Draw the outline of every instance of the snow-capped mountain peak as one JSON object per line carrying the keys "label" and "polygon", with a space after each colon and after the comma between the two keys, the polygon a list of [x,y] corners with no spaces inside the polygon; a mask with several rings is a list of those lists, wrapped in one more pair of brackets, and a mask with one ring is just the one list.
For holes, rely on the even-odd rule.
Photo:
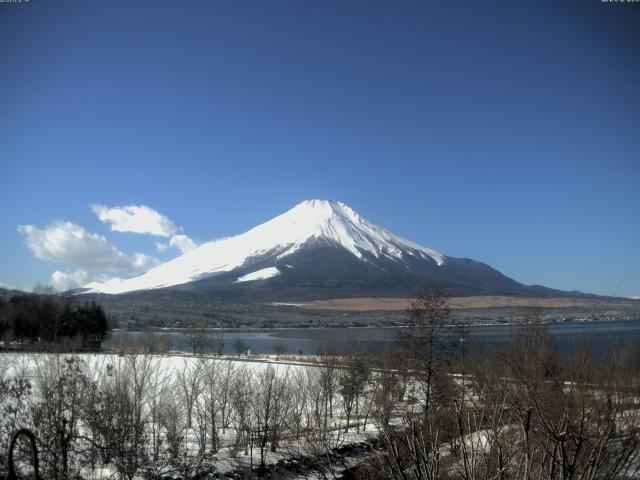
{"label": "snow-capped mountain peak", "polygon": [[365,252],[377,257],[381,255],[400,258],[406,250],[419,252],[432,258],[439,264],[444,263],[444,256],[433,250],[426,248],[402,238],[364,218],[347,205],[338,201],[316,200],[308,200],[300,203],[284,214],[267,223],[255,229],[271,224],[277,228],[281,226],[296,230],[299,241],[291,248],[295,248],[311,238],[321,238],[334,241],[357,257],[362,258]]}
{"label": "snow-capped mountain peak", "polygon": [[[409,241],[369,221],[342,202],[322,200],[308,200],[300,203],[288,211],[242,234],[209,242],[166,263],[152,269],[142,275],[129,279],[116,279],[106,282],[94,282],[85,287],[88,293],[118,293],[167,287],[183,284],[218,274],[230,272],[250,264],[257,259],[272,258],[274,263],[297,252],[305,246],[319,242],[344,249],[358,259],[383,258],[399,261],[408,256],[432,261],[439,266],[446,262],[446,257],[435,251]],[[244,282],[269,278],[279,275],[276,264],[260,267],[254,276],[250,273],[237,276],[239,282]]]}

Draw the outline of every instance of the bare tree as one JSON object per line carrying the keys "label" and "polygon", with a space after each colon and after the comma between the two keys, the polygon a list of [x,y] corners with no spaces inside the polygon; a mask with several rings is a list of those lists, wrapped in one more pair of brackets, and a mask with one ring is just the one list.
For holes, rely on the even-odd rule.
{"label": "bare tree", "polygon": [[351,416],[354,409],[356,414],[358,414],[359,400],[369,379],[370,371],[366,361],[361,356],[355,355],[347,355],[344,360],[345,365],[338,375],[338,391],[341,397],[343,410],[346,417],[345,432],[349,432]]}
{"label": "bare tree", "polygon": [[206,330],[204,328],[192,326],[186,329],[185,334],[188,344],[194,356],[195,355],[203,355],[207,349],[208,339]]}
{"label": "bare tree", "polygon": [[631,415],[629,407],[637,403],[637,390],[632,387],[638,384],[639,372],[615,354],[595,362],[589,344],[579,344],[567,362],[560,362],[555,347],[544,326],[532,321],[523,332],[515,338],[504,356],[508,377],[512,380],[506,386],[506,398],[517,416],[523,444],[523,478],[542,475],[546,478],[575,479],[616,478],[638,468],[640,441],[640,416],[636,410]]}
{"label": "bare tree", "polygon": [[407,312],[407,327],[401,330],[398,339],[400,346],[408,353],[415,364],[418,374],[417,380],[422,387],[422,398],[418,399],[422,402],[425,415],[427,417],[438,394],[438,384],[443,382],[443,370],[440,366],[442,358],[439,354],[443,348],[442,337],[444,328],[449,322],[449,309],[447,305],[447,299],[440,287],[435,284],[427,284],[424,289],[411,304]]}
{"label": "bare tree", "polygon": [[448,324],[449,314],[446,297],[436,284],[427,284],[424,289],[411,304],[407,312],[407,326],[399,334],[397,340],[404,353],[409,359],[411,368],[414,372],[413,381],[418,387],[416,394],[411,395],[409,402],[421,405],[421,415],[417,416],[413,408],[406,408],[401,426],[390,423],[396,401],[404,397],[406,376],[400,374],[405,368],[395,368],[392,355],[380,356],[373,395],[376,416],[387,452],[383,457],[384,461],[381,465],[389,478],[436,480],[441,474],[440,444],[444,441],[442,428],[453,420],[446,403],[450,401],[450,381],[447,377],[442,355],[443,346],[442,339],[444,328]]}
{"label": "bare tree", "polygon": [[230,419],[230,410],[231,396],[233,385],[233,380],[235,376],[239,374],[239,370],[232,361],[224,361],[220,370],[220,379],[217,392],[220,406],[221,427],[224,434],[225,429],[229,427]]}
{"label": "bare tree", "polygon": [[289,414],[290,418],[290,426],[295,439],[298,441],[303,433],[308,431],[308,415],[309,393],[308,375],[306,371],[302,369],[296,369],[291,372],[290,381],[291,386],[290,391],[291,397]]}
{"label": "bare tree", "polygon": [[244,448],[245,455],[249,454],[248,448],[253,446],[250,440],[250,436],[253,422],[252,413],[252,406],[254,386],[253,373],[245,368],[240,368],[233,381],[230,397],[234,415],[234,421],[236,432],[236,443],[233,449],[238,450]]}
{"label": "bare tree", "polygon": [[324,477],[335,477],[335,458],[332,452],[343,444],[345,437],[344,430],[339,424],[339,419],[334,417],[332,407],[333,401],[328,398],[336,394],[337,385],[338,369],[335,363],[335,357],[331,356],[331,360],[325,356],[326,366],[306,370],[307,393],[305,397],[307,405],[305,412],[305,433],[297,440],[301,455],[315,458],[318,463],[319,473]]}
{"label": "bare tree", "polygon": [[177,386],[174,380],[173,372],[161,367],[158,361],[154,361],[155,366],[149,374],[147,390],[147,398],[146,419],[149,441],[149,461],[144,470],[158,477],[163,474],[169,466],[165,453],[167,445],[166,438],[168,433],[167,426],[167,418],[175,415],[175,411],[182,405],[176,405],[175,410],[169,406],[169,402],[174,401],[175,397],[174,391]]}
{"label": "bare tree", "polygon": [[223,355],[226,343],[224,332],[220,330],[216,330],[213,334],[212,343],[212,348],[215,354],[219,356]]}
{"label": "bare tree", "polygon": [[254,414],[255,422],[253,426],[253,432],[258,440],[260,451],[260,465],[265,466],[265,455],[268,442],[271,442],[271,450],[275,452],[277,448],[287,415],[289,404],[287,396],[288,392],[288,369],[279,374],[274,366],[268,365],[259,371],[256,377],[256,392],[254,400]]}
{"label": "bare tree", "polygon": [[181,369],[177,373],[177,384],[182,396],[186,410],[187,424],[188,429],[193,428],[193,410],[197,397],[200,395],[202,387],[202,362],[190,362],[185,360]]}
{"label": "bare tree", "polygon": [[241,339],[236,339],[234,342],[234,348],[238,356],[242,354],[246,354],[249,350],[249,346],[246,342]]}
{"label": "bare tree", "polygon": [[3,354],[0,359],[0,464],[2,469],[6,463],[5,454],[8,448],[8,444],[11,434],[19,428],[30,424],[30,407],[33,396],[33,391],[29,370],[17,359],[11,359]]}
{"label": "bare tree", "polygon": [[273,350],[276,355],[276,360],[279,360],[280,356],[281,356],[287,352],[288,350],[287,346],[283,344],[276,344],[273,346]]}
{"label": "bare tree", "polygon": [[218,432],[223,423],[222,418],[222,406],[225,401],[224,396],[219,394],[223,381],[223,375],[218,361],[207,361],[202,368],[203,384],[201,400],[198,410],[204,412],[200,417],[200,425],[204,424],[204,438],[209,440],[212,453],[217,453],[220,447],[220,438]]}
{"label": "bare tree", "polygon": [[93,442],[101,453],[104,464],[113,464],[121,478],[132,480],[148,463],[148,452],[147,406],[149,399],[149,386],[152,375],[158,366],[151,356],[144,355],[128,355],[112,365],[107,365],[107,372],[98,388],[93,393],[86,403],[85,421]]}
{"label": "bare tree", "polygon": [[166,462],[173,463],[179,463],[180,459],[186,458],[187,452],[185,446],[185,438],[187,434],[184,407],[177,389],[174,387],[166,390],[159,403],[159,424],[161,429],[164,447],[167,455]]}
{"label": "bare tree", "polygon": [[38,359],[36,366],[36,383],[40,398],[32,403],[32,416],[34,428],[42,449],[44,471],[48,478],[57,479],[66,479],[79,471],[82,461],[77,456],[79,429],[84,392],[91,388],[90,380],[85,371],[85,364],[78,357],[64,357],[59,354]]}

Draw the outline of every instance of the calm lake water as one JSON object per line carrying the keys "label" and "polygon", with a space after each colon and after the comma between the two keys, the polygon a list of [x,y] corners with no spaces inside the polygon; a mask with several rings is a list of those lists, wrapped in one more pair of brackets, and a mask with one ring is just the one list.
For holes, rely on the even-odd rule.
{"label": "calm lake water", "polygon": [[[290,353],[314,354],[323,349],[333,348],[339,352],[362,349],[381,350],[394,347],[398,328],[379,328],[321,328],[293,329],[237,329],[221,330],[225,342],[224,353],[235,353],[234,343],[241,339],[255,354],[273,354],[278,347],[283,347]],[[552,323],[547,326],[561,353],[569,353],[578,343],[587,342],[591,344],[595,352],[606,351],[632,340],[640,343],[640,319],[583,322]],[[486,348],[496,347],[509,341],[522,327],[515,325],[479,325],[466,327],[467,345],[476,345]],[[168,345],[171,350],[189,352],[191,349],[188,338],[182,330],[165,330],[152,333],[154,340],[161,344]],[[123,344],[136,345],[146,341],[144,332],[114,331],[105,346]],[[453,345],[459,342],[459,334],[446,336],[446,342]],[[212,331],[207,331],[208,344],[214,345],[216,334]],[[213,351],[213,345],[209,349]]]}

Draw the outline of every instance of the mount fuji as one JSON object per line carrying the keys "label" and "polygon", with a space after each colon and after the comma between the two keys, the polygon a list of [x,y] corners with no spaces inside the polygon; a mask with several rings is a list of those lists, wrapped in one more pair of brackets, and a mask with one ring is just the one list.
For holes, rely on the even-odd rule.
{"label": "mount fuji", "polygon": [[90,283],[80,293],[119,294],[164,289],[275,300],[301,300],[371,296],[395,297],[413,295],[428,281],[438,282],[451,296],[480,295],[562,296],[571,294],[538,286],[526,286],[502,274],[484,263],[464,258],[449,257],[401,237],[366,219],[342,202],[321,200],[306,200],[288,211],[242,234],[206,243],[137,277]]}

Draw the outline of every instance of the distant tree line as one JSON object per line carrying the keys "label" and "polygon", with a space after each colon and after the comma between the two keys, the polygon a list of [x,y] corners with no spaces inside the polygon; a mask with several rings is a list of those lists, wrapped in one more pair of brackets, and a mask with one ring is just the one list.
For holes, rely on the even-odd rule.
{"label": "distant tree line", "polygon": [[67,297],[61,297],[53,295],[24,294],[11,297],[8,301],[0,300],[0,344],[5,348],[47,349],[49,345],[63,346],[70,350],[92,350],[99,349],[108,332],[108,322],[104,310],[94,302],[80,304],[76,304]]}

